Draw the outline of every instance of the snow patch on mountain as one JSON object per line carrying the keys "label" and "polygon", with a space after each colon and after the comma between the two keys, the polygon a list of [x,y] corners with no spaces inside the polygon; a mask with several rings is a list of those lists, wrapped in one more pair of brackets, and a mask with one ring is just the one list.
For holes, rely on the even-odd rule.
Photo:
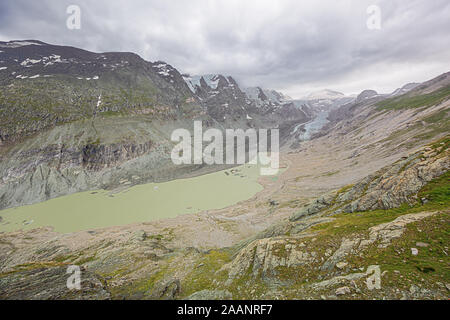
{"label": "snow patch on mountain", "polygon": [[45,67],[49,65],[54,65],[52,64],[57,63],[68,62],[64,59],[61,59],[61,56],[59,55],[54,54],[48,57],[43,57],[42,59]]}
{"label": "snow patch on mountain", "polygon": [[173,78],[176,71],[172,66],[162,61],[157,61],[152,67],[159,75],[165,78],[170,82],[174,82]]}
{"label": "snow patch on mountain", "polygon": [[7,42],[0,42],[0,47],[5,48],[16,48],[30,45],[43,46],[41,45],[43,44],[32,41],[11,41]]}
{"label": "snow patch on mountain", "polygon": [[371,90],[367,89],[369,90],[364,90],[357,96],[356,101],[356,102],[360,103],[359,102],[375,97],[376,97],[379,95],[375,90]]}
{"label": "snow patch on mountain", "polygon": [[389,95],[391,96],[396,96],[404,94],[410,91],[415,88],[420,84],[418,83],[409,83],[400,88],[398,88]]}
{"label": "snow patch on mountain", "polygon": [[304,98],[306,100],[334,100],[338,99],[346,97],[343,93],[332,90],[326,89],[311,93]]}
{"label": "snow patch on mountain", "polygon": [[20,63],[23,66],[27,66],[29,64],[34,64],[38,63],[42,61],[42,59],[37,60],[28,58],[26,59]]}
{"label": "snow patch on mountain", "polygon": [[[208,87],[213,90],[217,90],[219,82],[221,76],[217,74],[210,74],[206,75],[192,75],[194,76],[187,75],[183,75],[183,78],[186,83],[191,91],[196,94],[197,88],[197,87],[201,88],[201,80],[203,79]],[[229,78],[223,77],[228,83],[229,85],[233,85],[234,86],[230,80]]]}
{"label": "snow patch on mountain", "polygon": [[98,98],[97,105],[96,104],[97,108],[101,105],[102,102],[101,97],[101,93]]}
{"label": "snow patch on mountain", "polygon": [[256,102],[257,107],[266,106],[279,106],[291,101],[292,99],[282,93],[275,90],[265,89],[258,87],[248,87],[241,90],[246,94],[247,98]]}
{"label": "snow patch on mountain", "polygon": [[191,92],[195,93],[196,91],[196,89],[193,83],[192,78],[193,77],[186,75],[182,75],[183,79],[191,91]]}

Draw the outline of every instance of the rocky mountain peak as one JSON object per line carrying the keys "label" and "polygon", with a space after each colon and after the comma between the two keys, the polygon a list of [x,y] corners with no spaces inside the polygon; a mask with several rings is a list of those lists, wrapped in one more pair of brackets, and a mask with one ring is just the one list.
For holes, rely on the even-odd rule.
{"label": "rocky mountain peak", "polygon": [[259,87],[257,87],[258,91],[258,98],[263,101],[267,101],[268,99],[266,95],[264,94],[263,90]]}
{"label": "rocky mountain peak", "polygon": [[356,102],[360,102],[362,101],[378,95],[378,93],[374,90],[364,90],[357,96],[356,101]]}

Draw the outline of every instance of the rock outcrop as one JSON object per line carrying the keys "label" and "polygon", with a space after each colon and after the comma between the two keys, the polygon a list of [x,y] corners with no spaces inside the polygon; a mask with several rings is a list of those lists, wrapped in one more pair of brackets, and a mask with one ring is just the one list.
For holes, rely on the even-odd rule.
{"label": "rock outcrop", "polygon": [[95,275],[86,270],[83,271],[80,283],[80,290],[75,288],[71,290],[67,288],[67,282],[70,274],[67,274],[67,266],[30,265],[22,270],[14,271],[0,276],[0,299],[5,300],[37,300],[59,299],[80,300],[84,300],[88,299],[97,300],[101,300],[110,299],[110,295],[101,279]]}
{"label": "rock outcrop", "polygon": [[375,96],[378,94],[375,90],[364,90],[358,95],[356,99],[356,103],[358,103]]}
{"label": "rock outcrop", "polygon": [[381,209],[390,209],[398,207],[404,203],[413,203],[417,201],[416,195],[419,190],[429,182],[449,170],[450,166],[450,161],[449,152],[446,148],[447,146],[442,145],[435,149],[428,147],[406,158],[399,161],[393,165],[367,177],[348,191],[338,196],[336,200],[337,203],[344,203],[343,208],[336,210],[339,212],[348,212],[363,211]]}
{"label": "rock outcrop", "polygon": [[398,207],[405,203],[414,204],[417,200],[417,192],[429,182],[447,172],[450,168],[450,160],[448,146],[448,142],[443,142],[433,147],[425,147],[409,156],[404,158],[389,166],[382,169],[375,173],[368,176],[357,183],[341,191],[323,196],[297,212],[291,216],[290,221],[296,221],[304,217],[317,214],[324,211],[329,213],[352,212],[382,209],[390,209]]}
{"label": "rock outcrop", "polygon": [[250,275],[251,278],[269,279],[277,276],[277,267],[297,267],[315,262],[317,258],[317,254],[308,250],[302,242],[297,239],[281,238],[267,238],[265,239],[256,240],[240,251],[234,260],[228,265],[224,266],[223,270],[228,270],[229,282],[244,275]]}

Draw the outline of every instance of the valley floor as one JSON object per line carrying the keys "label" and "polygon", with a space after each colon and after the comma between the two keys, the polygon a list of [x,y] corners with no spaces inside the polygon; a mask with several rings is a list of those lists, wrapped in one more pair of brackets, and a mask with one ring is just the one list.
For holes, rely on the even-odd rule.
{"label": "valley floor", "polygon": [[[421,298],[448,299],[450,272],[448,268],[449,225],[448,176],[435,181],[436,188],[445,188],[444,200],[432,201],[427,205],[363,213],[305,216],[285,230],[290,218],[311,201],[337,190],[346,191],[355,183],[380,169],[405,157],[437,137],[404,144],[405,138],[421,132],[408,131],[404,136],[392,137],[387,119],[374,119],[352,134],[347,127],[335,129],[332,133],[303,143],[295,151],[287,148],[282,153],[281,166],[287,169],[277,177],[261,177],[259,182],[265,188],[252,198],[227,208],[152,222],[63,234],[44,228],[0,234],[0,298],[36,298],[152,299],[203,298],[223,299],[254,298],[313,298],[317,299],[352,298]],[[83,266],[83,286],[81,291],[68,291],[65,286],[67,265]],[[370,290],[365,285],[370,265],[380,269],[382,289]],[[401,113],[405,124],[422,115]],[[418,249],[418,255],[411,255],[412,248]]]}

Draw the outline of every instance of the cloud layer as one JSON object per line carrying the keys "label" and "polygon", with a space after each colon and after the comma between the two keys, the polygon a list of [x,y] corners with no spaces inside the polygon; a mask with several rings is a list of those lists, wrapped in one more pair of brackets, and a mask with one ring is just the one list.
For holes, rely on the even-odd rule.
{"label": "cloud layer", "polygon": [[[391,91],[407,82],[423,81],[450,70],[450,2],[446,0],[380,0],[303,1],[293,0],[194,0],[186,1],[138,0],[100,1],[76,0],[52,0],[36,1],[13,0],[0,2],[0,40],[23,39],[36,39],[55,44],[71,45],[98,52],[109,51],[132,51],[151,61],[164,60],[183,72],[195,74],[220,73],[233,75],[243,85],[252,86],[257,85],[281,90],[295,97],[299,97],[310,91],[327,88],[353,93],[369,88],[384,92]],[[66,29],[67,8],[71,3],[81,7],[81,30]],[[381,11],[381,30],[368,30],[366,23],[370,15],[366,11],[371,4],[377,4]]]}

